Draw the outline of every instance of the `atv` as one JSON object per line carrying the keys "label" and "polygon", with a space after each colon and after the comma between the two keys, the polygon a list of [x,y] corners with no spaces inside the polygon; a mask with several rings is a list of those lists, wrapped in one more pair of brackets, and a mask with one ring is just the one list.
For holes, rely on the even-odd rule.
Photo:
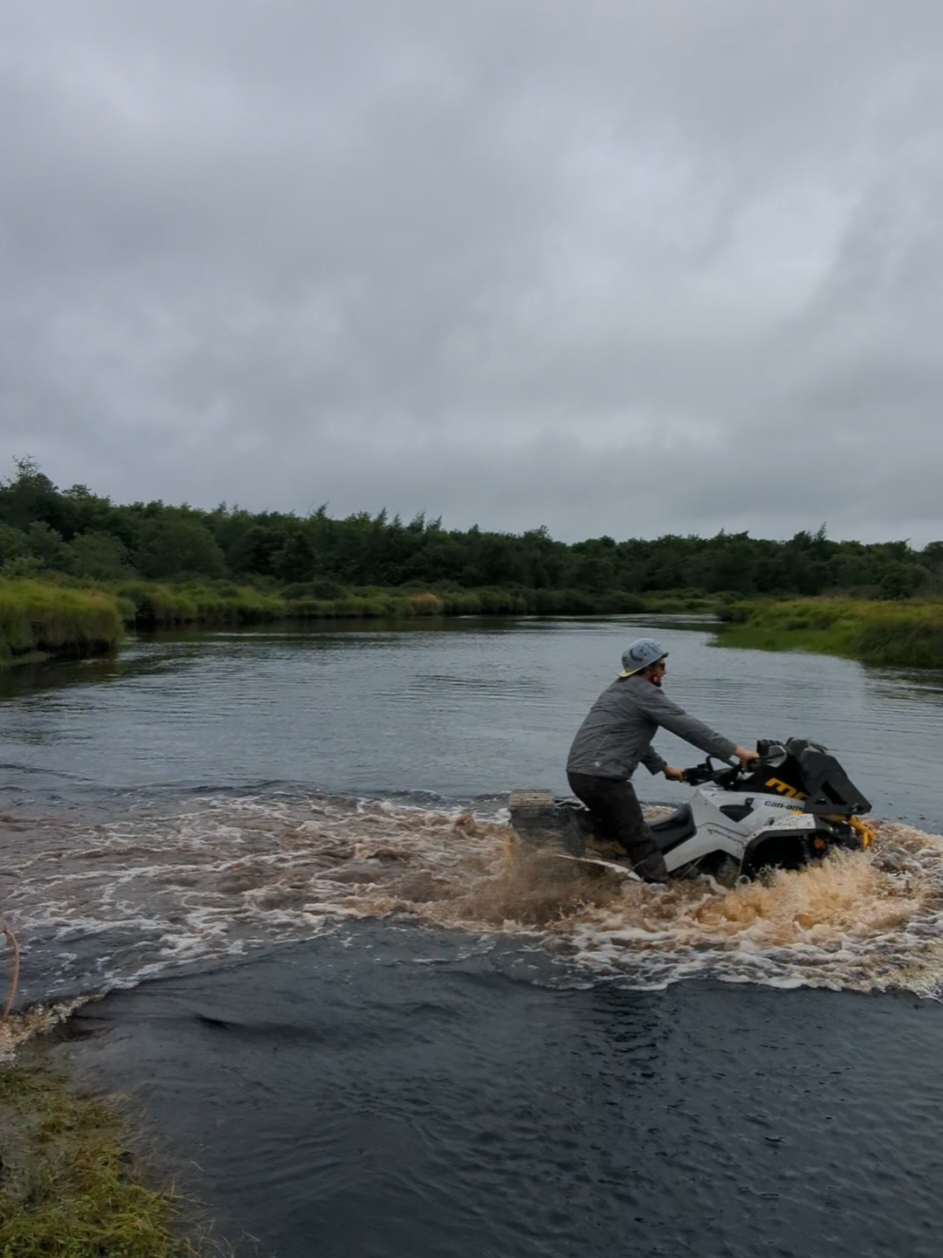
{"label": "atv", "polygon": [[[748,766],[716,764],[710,757],[702,764],[684,771],[684,781],[696,788],[690,801],[667,817],[648,823],[673,878],[708,874],[727,884],[742,876],[750,878],[771,867],[795,869],[827,855],[832,849],[861,850],[871,845],[874,835],[858,818],[872,806],[848,778],[838,761],[821,744],[791,737],[784,743],[763,739],[757,742],[758,759]],[[592,858],[608,851],[594,834],[590,813],[578,800],[554,798],[551,791],[519,790],[510,795],[511,825],[525,843],[576,858]]]}

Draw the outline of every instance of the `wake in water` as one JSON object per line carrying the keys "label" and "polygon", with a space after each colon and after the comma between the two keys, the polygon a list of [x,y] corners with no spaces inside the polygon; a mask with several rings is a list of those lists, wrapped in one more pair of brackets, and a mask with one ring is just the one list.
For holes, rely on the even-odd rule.
{"label": "wake in water", "polygon": [[23,945],[57,970],[50,978],[50,994],[75,995],[75,977],[83,968],[86,991],[130,984],[191,962],[222,960],[265,945],[311,937],[350,918],[381,917],[478,933],[511,932],[542,940],[585,977],[609,976],[638,987],[659,987],[694,975],[783,986],[809,985],[865,991],[898,987],[929,995],[943,993],[943,839],[899,824],[879,823],[869,853],[837,853],[820,865],[728,889],[702,878],[653,889],[516,843],[502,817],[321,797],[299,800],[252,797],[190,800],[171,811],[152,805],[129,810],[122,818],[97,825],[66,816],[31,821],[3,817],[7,850],[0,873],[0,897]]}

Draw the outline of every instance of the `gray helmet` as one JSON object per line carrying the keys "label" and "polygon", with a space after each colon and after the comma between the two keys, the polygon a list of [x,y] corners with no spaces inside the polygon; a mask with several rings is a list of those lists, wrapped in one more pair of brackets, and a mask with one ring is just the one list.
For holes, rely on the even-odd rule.
{"label": "gray helmet", "polygon": [[632,643],[623,653],[622,657],[623,669],[622,676],[629,676],[645,668],[668,655],[668,652],[652,639],[642,638]]}

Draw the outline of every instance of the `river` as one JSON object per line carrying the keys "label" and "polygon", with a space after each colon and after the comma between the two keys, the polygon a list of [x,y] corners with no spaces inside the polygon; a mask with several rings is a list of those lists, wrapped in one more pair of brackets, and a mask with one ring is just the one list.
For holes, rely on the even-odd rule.
{"label": "river", "polygon": [[[278,1258],[417,1255],[605,1258],[630,1252],[671,1255],[935,1254],[941,1143],[940,1080],[943,891],[942,676],[875,669],[834,659],[712,648],[706,625],[626,619],[484,622],[180,635],[135,641],[117,659],[6,673],[0,719],[3,804],[2,906],[25,944],[21,1004],[78,1006],[64,1031],[73,1068],[103,1086],[133,1090],[159,1146],[233,1239],[246,1232]],[[633,636],[656,635],[670,651],[667,693],[739,743],[804,734],[826,743],[873,802],[880,823],[874,851],[728,892],[692,882],[661,891],[561,876],[558,862],[508,859],[505,804],[514,786],[566,787],[562,767],[572,734]],[[639,771],[640,794],[651,803],[682,800],[688,791]],[[657,743],[672,764],[694,763],[699,753],[665,735]]]}

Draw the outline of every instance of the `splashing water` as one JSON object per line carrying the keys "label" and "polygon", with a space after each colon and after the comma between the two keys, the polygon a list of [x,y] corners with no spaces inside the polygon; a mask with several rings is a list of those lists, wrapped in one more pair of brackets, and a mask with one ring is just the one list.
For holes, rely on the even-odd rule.
{"label": "splashing water", "polygon": [[73,1012],[86,1002],[88,998],[77,998],[69,1001],[57,1002],[47,1006],[37,1006],[18,1014],[11,1016],[5,1024],[0,1025],[0,1065],[11,1062],[15,1059],[17,1047],[34,1037],[46,1034],[62,1023],[67,1021]]}
{"label": "splashing water", "polygon": [[901,987],[932,996],[943,992],[943,839],[896,823],[879,823],[869,853],[837,853],[819,865],[726,890],[707,879],[677,882],[663,889],[625,881],[601,868],[566,861],[516,842],[502,815],[488,816],[325,797],[293,800],[252,797],[201,799],[168,810],[145,804],[104,825],[54,817],[30,822],[5,817],[8,850],[0,875],[0,895],[22,941],[68,959],[81,941],[100,940],[99,989],[136,982],[188,962],[229,958],[256,946],[311,937],[352,917],[387,917],[474,932],[518,933],[539,939],[584,975],[614,978],[638,987],[658,987],[693,976],[787,987],[802,985],[867,990]]}

